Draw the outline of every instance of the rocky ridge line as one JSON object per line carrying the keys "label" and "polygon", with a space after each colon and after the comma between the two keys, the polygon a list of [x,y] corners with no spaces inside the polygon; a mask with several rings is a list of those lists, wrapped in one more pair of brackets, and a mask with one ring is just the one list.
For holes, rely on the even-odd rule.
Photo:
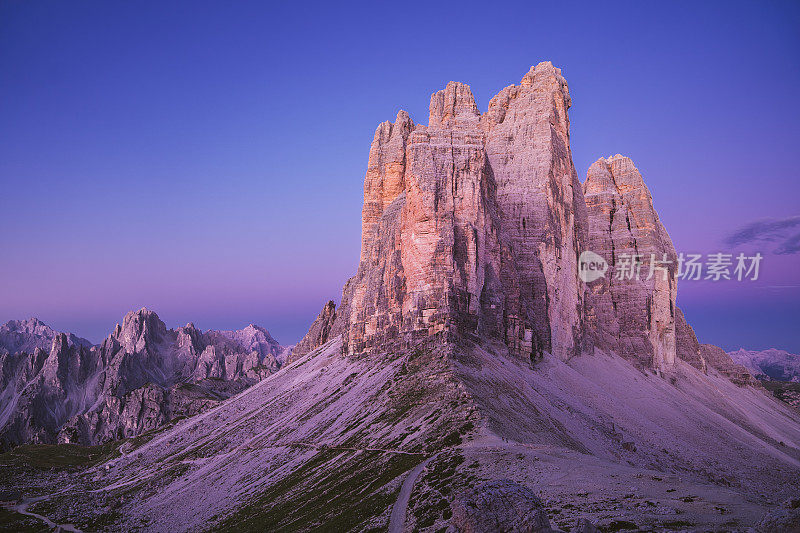
{"label": "rocky ridge line", "polygon": [[168,329],[154,312],[143,309],[129,314],[99,346],[73,335],[56,332],[36,319],[8,322],[0,328],[0,441],[5,449],[24,443],[75,442],[85,444],[96,444],[137,434],[157,427],[178,416],[190,416],[202,411],[276,371],[280,365],[277,358],[287,352],[264,329],[254,325],[235,331],[200,331],[191,323],[174,330]]}

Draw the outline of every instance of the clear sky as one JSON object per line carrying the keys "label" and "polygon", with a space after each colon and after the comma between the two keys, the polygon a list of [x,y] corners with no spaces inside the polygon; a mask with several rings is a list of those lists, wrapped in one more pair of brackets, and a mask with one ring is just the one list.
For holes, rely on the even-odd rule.
{"label": "clear sky", "polygon": [[343,282],[355,272],[359,253],[362,188],[370,142],[377,124],[405,108],[417,122],[426,123],[430,94],[454,79],[470,84],[483,111],[496,91],[519,80],[531,65],[546,59],[561,67],[570,87],[573,156],[580,177],[595,159],[620,152],[633,158],[651,189],[659,213],[679,251],[725,252],[734,246],[724,239],[752,222],[771,218],[775,231],[757,232],[745,245],[765,252],[759,283],[681,283],[678,300],[701,340],[727,347],[800,349],[800,253],[786,253],[800,229],[791,219],[800,213],[800,2],[584,2],[366,2],[362,3],[152,2],[3,0],[0,9],[0,321],[37,316],[54,327],[100,341],[129,309],[150,306],[172,327],[191,321],[201,328],[240,328],[252,322],[265,326],[284,344],[298,341],[326,299],[338,299]]}

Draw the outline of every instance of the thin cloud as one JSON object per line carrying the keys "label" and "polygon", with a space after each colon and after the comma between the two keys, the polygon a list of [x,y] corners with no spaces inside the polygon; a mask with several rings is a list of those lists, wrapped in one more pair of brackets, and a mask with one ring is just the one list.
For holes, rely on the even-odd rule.
{"label": "thin cloud", "polygon": [[800,252],[800,233],[797,233],[784,241],[775,251],[776,254],[784,255],[787,254],[792,254]]}
{"label": "thin cloud", "polygon": [[800,226],[800,216],[793,216],[780,219],[764,219],[753,222],[744,226],[726,238],[724,242],[728,245],[734,247],[746,244],[765,242],[780,242],[774,253],[783,255],[796,253],[800,252],[800,233],[791,232],[792,229]]}

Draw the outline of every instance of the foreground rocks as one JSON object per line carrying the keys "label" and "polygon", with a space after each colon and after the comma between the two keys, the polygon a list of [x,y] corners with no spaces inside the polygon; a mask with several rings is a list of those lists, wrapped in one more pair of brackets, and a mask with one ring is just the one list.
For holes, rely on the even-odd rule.
{"label": "foreground rocks", "polygon": [[451,503],[452,513],[452,530],[461,533],[489,533],[499,531],[511,533],[548,533],[552,531],[545,508],[532,489],[508,480],[500,480],[480,485],[469,491],[460,495]]}
{"label": "foreground rocks", "polygon": [[758,533],[796,533],[800,532],[800,498],[794,498],[783,503],[781,507],[767,514],[761,522],[755,528]]}

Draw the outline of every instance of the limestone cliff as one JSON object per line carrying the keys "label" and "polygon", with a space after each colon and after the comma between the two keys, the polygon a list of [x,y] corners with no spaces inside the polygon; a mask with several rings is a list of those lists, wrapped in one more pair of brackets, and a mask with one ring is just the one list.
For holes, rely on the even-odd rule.
{"label": "limestone cliff", "polygon": [[676,357],[685,361],[699,370],[705,373],[708,366],[706,360],[702,357],[701,352],[700,344],[692,327],[688,324],[682,311],[679,307],[676,307]]}
{"label": "limestone cliff", "polygon": [[491,100],[488,111],[482,118],[482,126],[487,132],[486,152],[497,187],[497,204],[502,224],[501,240],[505,248],[502,276],[506,301],[504,309],[509,327],[519,331],[524,343],[532,328],[533,350],[544,349],[563,359],[580,352],[583,335],[583,287],[577,276],[577,257],[583,246],[588,224],[582,189],[572,162],[568,110],[572,104],[566,81],[559,69],[546,62],[531,68],[519,85],[507,87]]}
{"label": "limestone cliff", "polygon": [[729,355],[721,348],[717,346],[709,344],[700,344],[700,354],[709,366],[713,367],[719,372],[724,375],[734,383],[740,386],[759,386],[758,380],[743,366],[734,362]]}
{"label": "limestone cliff", "polygon": [[318,316],[313,323],[305,337],[294,347],[286,362],[289,364],[297,360],[317,347],[326,343],[329,337],[332,326],[336,317],[335,305],[332,300],[327,302]]}
{"label": "limestone cliff", "polygon": [[[610,267],[606,276],[588,285],[587,300],[590,311],[588,320],[596,334],[596,346],[636,361],[641,365],[663,371],[671,368],[675,361],[675,304],[677,293],[677,258],[671,239],[661,223],[653,206],[651,195],[641,175],[629,158],[618,155],[596,161],[589,169],[583,188],[589,215],[589,236],[586,248],[607,259]],[[630,268],[621,261],[630,262]],[[641,264],[633,266],[637,259]]]}
{"label": "limestone cliff", "polygon": [[[671,374],[679,357],[704,372],[707,364],[694,334],[677,307],[677,257],[673,244],[655,209],[649,189],[631,159],[620,155],[600,159],[590,167],[585,183],[579,183],[571,155],[568,110],[572,104],[565,78],[551,63],[545,62],[531,68],[518,85],[508,86],[491,99],[487,111],[481,114],[468,84],[453,82],[431,96],[427,126],[414,123],[405,111],[377,127],[370,150],[365,179],[360,262],[356,274],[345,284],[339,309],[329,301],[295,351],[295,359],[341,334],[344,354],[400,351],[421,342],[448,343],[469,338],[503,342],[511,354],[533,361],[546,351],[561,359],[598,350],[617,353],[640,368]],[[578,274],[578,258],[583,251],[594,251],[611,264],[605,277],[584,284]]]}
{"label": "limestone cliff", "polygon": [[[519,85],[508,87],[492,100],[488,113],[481,115],[468,85],[452,82],[431,97],[428,125],[417,125],[401,110],[394,123],[382,122],[375,133],[365,177],[361,260],[356,275],[346,284],[331,333],[344,335],[343,351],[350,354],[408,346],[426,337],[452,339],[454,335],[490,337],[504,341],[512,352],[531,359],[548,350],[565,359],[579,351],[583,336],[583,289],[577,277],[577,256],[588,225],[582,191],[571,159],[567,110],[571,103],[566,83],[559,70],[547,62],[532,68]],[[313,332],[301,343],[306,349],[319,345]]]}

